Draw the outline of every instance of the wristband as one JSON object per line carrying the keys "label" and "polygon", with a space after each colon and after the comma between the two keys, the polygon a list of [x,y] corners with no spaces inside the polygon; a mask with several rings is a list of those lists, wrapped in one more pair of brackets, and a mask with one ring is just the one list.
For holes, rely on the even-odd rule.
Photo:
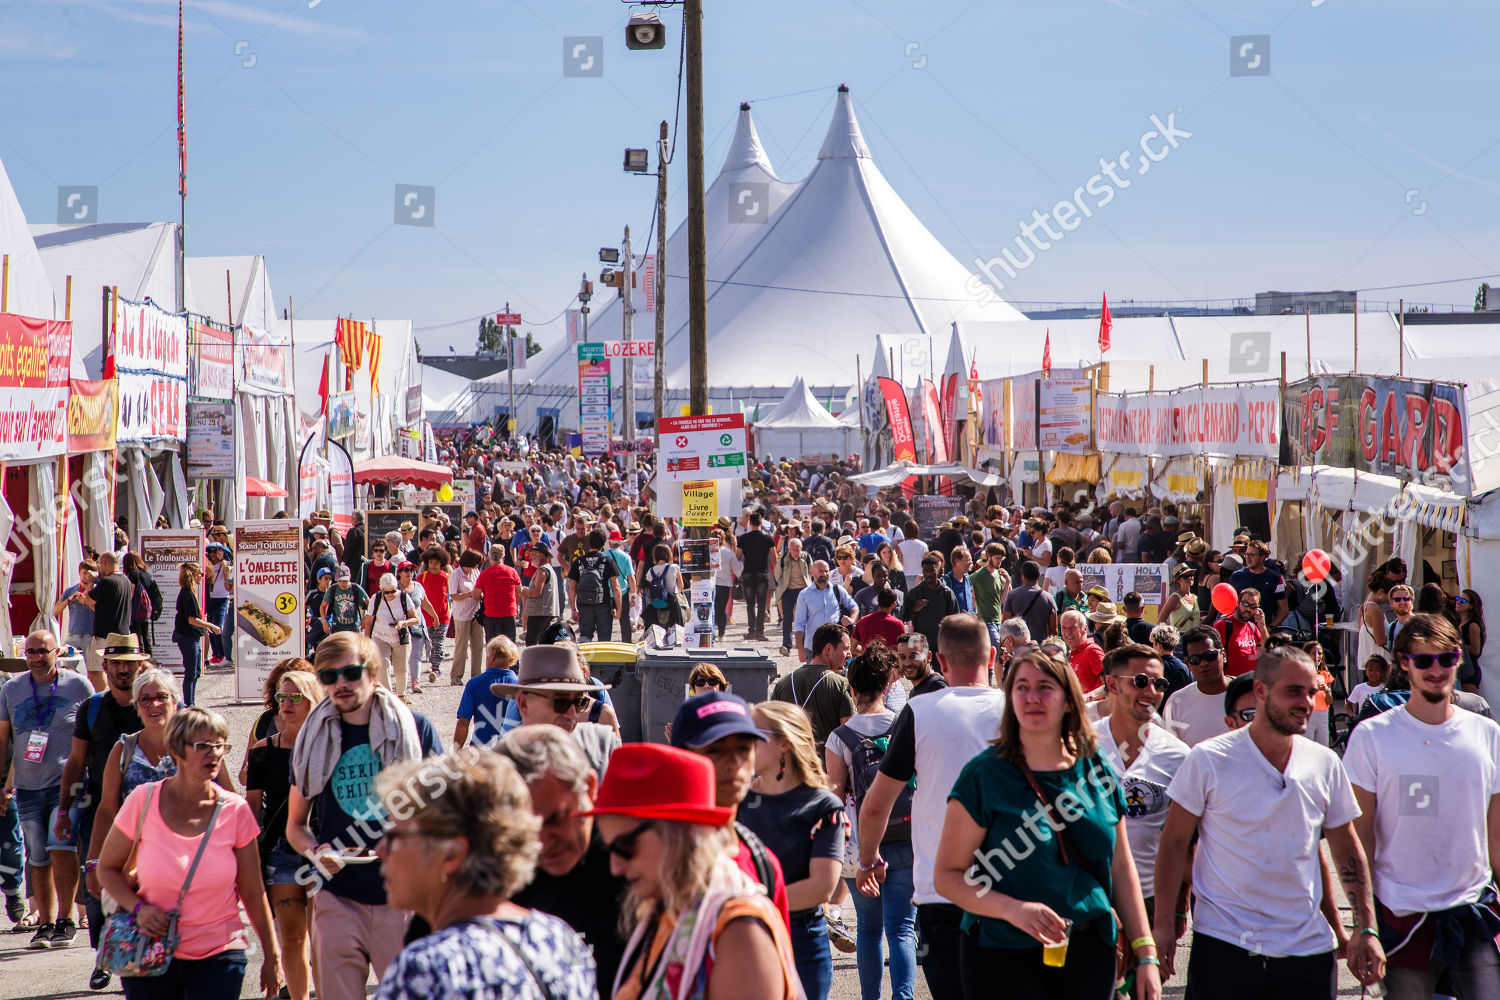
{"label": "wristband", "polygon": [[1149,965],[1160,967],[1160,959],[1154,956],[1145,956],[1136,959],[1136,966]]}
{"label": "wristband", "polygon": [[1363,926],[1359,926],[1360,933],[1372,936],[1378,940],[1380,937],[1379,931],[1374,928]]}
{"label": "wristband", "polygon": [[882,859],[877,857],[875,861],[867,865],[863,862],[858,862],[859,871],[871,871],[886,867],[886,862]]}
{"label": "wristband", "polygon": [[1175,913],[1175,918],[1185,920],[1189,918],[1189,914],[1184,912],[1179,912]]}
{"label": "wristband", "polygon": [[96,858],[86,860],[82,867],[82,871],[85,873],[89,873],[95,871],[100,861]]}
{"label": "wristband", "polygon": [[138,898],[138,902],[132,910],[131,913],[132,918],[136,917],[141,909],[147,904],[145,900]]}
{"label": "wristband", "polygon": [[1130,941],[1130,947],[1133,952],[1143,947],[1155,947],[1155,941],[1153,937],[1149,936],[1141,936]]}

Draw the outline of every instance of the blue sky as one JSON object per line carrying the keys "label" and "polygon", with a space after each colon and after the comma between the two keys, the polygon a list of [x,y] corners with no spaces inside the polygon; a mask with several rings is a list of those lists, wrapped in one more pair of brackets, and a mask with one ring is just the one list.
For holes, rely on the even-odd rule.
{"label": "blue sky", "polygon": [[[1500,14],[1493,4],[1455,0],[1439,5],[1343,0],[1216,3],[1211,0],[1062,0],[1050,2],[834,0],[808,5],[711,4],[704,24],[708,177],[718,170],[740,100],[750,100],[768,153],[781,176],[797,180],[812,168],[839,83],[847,83],[876,162],[914,211],[962,262],[993,257],[1017,237],[1020,222],[1068,197],[1122,149],[1136,150],[1154,115],[1192,134],[1114,198],[1006,284],[1005,297],[1018,302],[1245,297],[1267,289],[1363,288],[1362,298],[1469,304],[1477,281],[1381,290],[1385,287],[1500,273],[1500,117],[1494,109],[1493,43]],[[663,7],[670,43],[662,52],[627,52],[622,38],[630,7],[607,0],[394,4],[380,0],[208,1],[188,3],[189,252],[197,256],[264,252],[281,305],[294,296],[300,316],[412,317],[428,352],[472,349],[476,316],[509,302],[544,342],[562,336],[560,319],[583,271],[598,275],[597,247],[616,244],[627,222],[639,241],[649,225],[655,183],[621,173],[622,148],[653,145],[658,121],[673,118],[681,12]],[[175,219],[175,4],[166,0],[0,0],[0,156],[32,221],[54,222],[59,185],[98,184],[102,222]],[[396,183],[435,186],[434,227],[393,225]],[[603,76],[564,78],[564,36],[603,36]],[[1269,35],[1269,75],[1231,76],[1231,37]],[[686,214],[684,145],[679,142],[669,215],[679,222]]]}

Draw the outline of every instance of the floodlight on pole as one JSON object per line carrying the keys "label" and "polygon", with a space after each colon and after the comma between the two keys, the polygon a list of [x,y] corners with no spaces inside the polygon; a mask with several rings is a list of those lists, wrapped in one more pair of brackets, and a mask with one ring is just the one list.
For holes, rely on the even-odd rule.
{"label": "floodlight on pole", "polygon": [[649,154],[646,148],[626,148],[624,155],[624,165],[623,169],[627,172],[644,173],[649,170]]}
{"label": "floodlight on pole", "polygon": [[620,251],[616,248],[604,247],[599,249],[599,261],[602,263],[618,263],[620,259]]}

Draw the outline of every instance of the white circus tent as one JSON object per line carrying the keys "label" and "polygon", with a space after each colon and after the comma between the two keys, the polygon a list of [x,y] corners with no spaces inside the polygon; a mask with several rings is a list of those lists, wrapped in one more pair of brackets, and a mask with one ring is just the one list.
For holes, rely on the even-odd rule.
{"label": "white circus tent", "polygon": [[[1022,320],[1020,312],[991,296],[977,297],[965,289],[972,276],[921,223],[877,169],[858,125],[847,88],[840,87],[833,116],[812,173],[796,184],[778,179],[755,133],[748,106],[744,106],[723,168],[706,193],[708,265],[708,382],[715,407],[722,412],[743,402],[778,402],[799,374],[819,392],[832,389],[841,395],[858,380],[856,357],[872,361],[877,335],[946,339],[953,323]],[[517,403],[522,431],[535,430],[539,416],[552,416],[561,427],[576,426],[576,355],[572,345],[560,342],[532,359],[524,395],[518,378]],[[666,381],[673,397],[685,396],[689,375],[685,229],[679,227],[667,243]],[[590,341],[620,339],[622,307],[615,299],[590,322]],[[638,337],[649,336],[655,322],[637,288],[634,327]],[[495,393],[481,395],[472,416],[483,417],[502,404],[498,378]]]}
{"label": "white circus tent", "polygon": [[841,458],[859,449],[859,430],[843,423],[818,402],[802,377],[798,376],[781,402],[763,417],[753,423],[754,451],[757,455],[796,459],[804,455],[832,455]]}

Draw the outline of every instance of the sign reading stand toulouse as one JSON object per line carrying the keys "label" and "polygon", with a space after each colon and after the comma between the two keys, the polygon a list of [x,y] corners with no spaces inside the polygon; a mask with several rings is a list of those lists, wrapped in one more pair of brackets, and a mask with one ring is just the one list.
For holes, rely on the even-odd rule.
{"label": "sign reading stand toulouse", "polygon": [[303,538],[300,522],[283,519],[245,520],[235,526],[234,593],[236,698],[260,701],[266,679],[275,663],[286,657],[302,655],[305,647],[305,612],[303,606]]}

